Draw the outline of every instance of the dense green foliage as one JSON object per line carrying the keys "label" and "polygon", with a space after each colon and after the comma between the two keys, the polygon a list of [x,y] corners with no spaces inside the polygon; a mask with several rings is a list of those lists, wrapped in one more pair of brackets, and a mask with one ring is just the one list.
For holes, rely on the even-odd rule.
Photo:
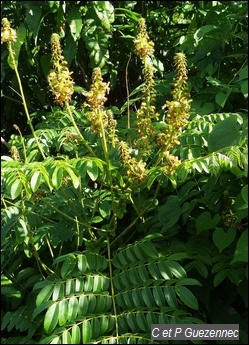
{"label": "dense green foliage", "polygon": [[[1,317],[2,343],[29,344],[150,343],[150,326],[157,323],[232,323],[240,325],[240,343],[247,343],[248,268],[248,212],[247,99],[248,95],[247,30],[247,2],[189,1],[35,1],[3,1],[1,18],[7,18],[17,33],[17,40],[11,43],[12,55],[5,40],[2,46],[2,134],[6,151],[2,156],[2,258],[2,306]],[[170,143],[177,127],[173,128],[168,144],[171,156],[164,156],[164,144],[158,145],[159,136],[164,136],[170,126],[170,112],[178,103],[182,110],[188,94],[172,101],[177,93],[177,54],[185,53],[188,69],[188,89],[192,100],[186,124],[177,134],[177,141]],[[50,38],[55,32],[60,36],[62,51],[74,82],[74,95],[66,104],[56,104],[50,86],[58,87],[51,74],[59,71],[50,63],[56,59],[51,52]],[[149,39],[154,43],[154,52],[149,59],[139,56],[136,44],[140,19],[145,17]],[[99,85],[107,91],[107,95],[93,94]],[[95,75],[99,70],[106,83],[102,83]],[[138,118],[144,108],[149,118]],[[149,121],[147,129],[140,126],[143,120]],[[144,143],[139,141],[142,130]],[[68,72],[64,65],[64,78]]]}

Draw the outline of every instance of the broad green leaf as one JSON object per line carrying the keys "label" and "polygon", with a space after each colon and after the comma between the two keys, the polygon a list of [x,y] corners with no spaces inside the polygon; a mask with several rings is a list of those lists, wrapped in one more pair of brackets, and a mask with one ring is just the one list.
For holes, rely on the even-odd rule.
{"label": "broad green leaf", "polygon": [[245,200],[245,199],[244,195],[248,188],[245,188],[245,190],[242,196],[242,190],[241,193],[235,198],[235,202],[234,205],[236,213],[236,218],[237,216],[238,221],[240,221],[248,216],[248,200]]}
{"label": "broad green leaf", "polygon": [[193,309],[198,310],[198,302],[196,298],[191,291],[187,288],[183,286],[178,286],[176,290],[176,292],[180,298],[183,303],[189,307]]}
{"label": "broad green leaf", "polygon": [[71,334],[70,334],[69,330],[65,329],[62,333],[62,344],[72,344]]}
{"label": "broad green leaf", "polygon": [[42,13],[41,7],[35,2],[32,2],[28,7],[26,11],[26,19],[28,27],[33,36],[36,42],[37,35],[38,35],[41,24],[40,22]]}
{"label": "broad green leaf", "polygon": [[241,235],[237,243],[234,256],[231,262],[231,264],[233,264],[239,262],[248,262],[248,230],[244,230],[244,231]]}
{"label": "broad green leaf", "polygon": [[64,283],[61,281],[57,281],[54,286],[52,298],[52,300],[56,301],[64,296]]}
{"label": "broad green leaf", "polygon": [[59,312],[59,304],[56,302],[49,307],[45,315],[44,320],[44,329],[47,333],[52,332],[55,328],[58,322]]}
{"label": "broad green leaf", "polygon": [[239,81],[246,79],[248,79],[248,65],[246,65],[246,66],[242,68],[239,72]]}
{"label": "broad green leaf", "polygon": [[89,343],[92,337],[92,329],[91,324],[88,320],[84,320],[82,323],[82,336],[83,344],[85,344]]}
{"label": "broad green leaf", "polygon": [[69,277],[66,281],[65,291],[65,295],[67,296],[73,294],[75,290],[75,281],[74,279]]}
{"label": "broad green leaf", "polygon": [[21,296],[21,295],[20,291],[19,291],[13,287],[11,286],[1,286],[1,294],[7,296],[7,297],[11,297],[20,298]]}
{"label": "broad green leaf", "polygon": [[159,315],[158,322],[160,324],[169,324],[169,320],[168,316],[164,313],[160,313]]}
{"label": "broad green leaf", "polygon": [[213,283],[214,287],[216,287],[220,284],[221,284],[223,280],[227,277],[228,270],[226,269],[224,269],[220,271],[215,275]]}
{"label": "broad green leaf", "polygon": [[[51,344],[62,344],[61,339],[61,337],[57,336],[54,338],[53,339],[50,343]],[[50,337],[49,339],[51,339]],[[47,342],[46,343],[47,345]]]}
{"label": "broad green leaf", "polygon": [[61,277],[64,279],[71,273],[76,265],[76,259],[74,255],[70,256],[68,256],[63,263],[62,267],[61,268]]}
{"label": "broad green leaf", "polygon": [[66,300],[65,298],[60,301],[59,302],[59,326],[63,326],[67,321],[68,313],[68,303],[67,298]]}
{"label": "broad green leaf", "polygon": [[206,230],[212,229],[219,223],[220,219],[220,215],[218,214],[216,214],[212,220],[211,215],[209,211],[203,211],[198,217],[196,221],[196,225],[197,231],[198,234]]}
{"label": "broad green leaf", "polygon": [[187,253],[179,252],[180,253],[175,253],[171,255],[170,254],[167,258],[168,261],[172,261],[186,259],[190,258],[190,257]]}
{"label": "broad green leaf", "polygon": [[161,276],[166,280],[167,280],[171,279],[172,275],[172,274],[167,262],[161,261],[159,262],[157,263],[159,264],[157,264],[160,271]]}
{"label": "broad green leaf", "polygon": [[91,322],[92,332],[92,338],[94,339],[98,339],[98,338],[100,334],[100,322],[99,318],[93,318]]}
{"label": "broad green leaf", "polygon": [[198,42],[203,39],[204,36],[209,32],[217,28],[216,27],[215,25],[205,25],[199,28],[198,29],[194,34],[194,39]]}
{"label": "broad green leaf", "polygon": [[143,311],[139,311],[136,315],[136,321],[140,329],[144,332],[148,331],[147,330],[147,323],[146,319],[145,314]]}
{"label": "broad green leaf", "polygon": [[94,311],[95,314],[99,314],[105,312],[106,312],[106,308],[108,297],[108,296],[99,295],[97,299],[96,300],[96,305]]}
{"label": "broad green leaf", "polygon": [[93,1],[94,8],[97,15],[100,20],[102,25],[105,29],[105,30],[110,31],[111,29],[111,23],[114,22],[115,18],[114,13],[114,8],[110,1],[96,1],[94,3]]}
{"label": "broad green leaf", "polygon": [[157,265],[155,264],[157,263],[151,262],[153,263],[149,263],[147,268],[148,268],[149,273],[150,273],[153,278],[154,279],[156,280],[161,278],[161,275]]}
{"label": "broad green leaf", "polygon": [[101,201],[99,205],[99,209],[100,215],[104,218],[109,218],[111,213],[111,206],[109,202],[110,201],[104,200],[102,201]]}
{"label": "broad green leaf", "polygon": [[177,286],[191,285],[195,285],[202,286],[202,285],[197,279],[191,278],[184,278],[182,279],[175,284],[175,286],[176,286],[179,287]]}
{"label": "broad green leaf", "polygon": [[95,275],[94,278],[93,288],[93,292],[102,292],[103,290],[103,281],[104,277],[99,275]]}
{"label": "broad green leaf", "polygon": [[61,344],[61,342],[60,337],[53,334],[54,335],[51,335],[48,337],[43,338],[39,343],[42,344]]}
{"label": "broad green leaf", "polygon": [[151,307],[155,305],[155,301],[151,291],[151,288],[147,287],[143,287],[141,291],[142,296],[145,303],[147,307]]}
{"label": "broad green leaf", "polygon": [[132,246],[132,249],[137,258],[137,260],[142,261],[144,261],[146,257],[145,258],[144,253],[141,248],[141,244],[140,243],[138,244],[134,244],[136,245]]}
{"label": "broad green leaf", "polygon": [[226,93],[225,93],[221,91],[216,94],[215,99],[216,103],[222,107],[222,108],[224,107],[229,96],[232,90],[233,89],[228,89],[227,88]]}
{"label": "broad green leaf", "polygon": [[59,166],[56,166],[56,167],[53,172],[51,180],[52,184],[55,189],[59,189],[62,183],[63,173],[63,168]]}
{"label": "broad green leaf", "polygon": [[70,67],[72,61],[75,57],[75,56],[77,49],[77,44],[73,37],[74,36],[68,35],[67,36],[65,40],[65,48],[63,52],[64,54],[65,59],[68,63],[68,67]]}
{"label": "broad green leaf", "polygon": [[75,278],[75,292],[82,292],[84,287],[84,282],[82,278],[83,277],[78,277],[80,278]]}
{"label": "broad green leaf", "polygon": [[227,279],[228,277],[230,281],[234,284],[238,286],[240,282],[240,276],[237,270],[238,269],[232,269],[232,268],[228,270],[227,273]]}
{"label": "broad green leaf", "polygon": [[100,334],[104,334],[108,329],[110,324],[110,316],[103,316],[105,315],[101,316],[100,323]]}
{"label": "broad green leaf", "polygon": [[154,312],[148,312],[146,316],[147,322],[147,327],[149,327],[153,324],[156,324],[157,322],[157,318]]}
{"label": "broad green leaf", "polygon": [[13,42],[12,45],[12,49],[14,52],[14,64],[9,54],[8,59],[9,60],[7,60],[10,67],[13,69],[15,68],[15,64],[17,68],[18,66],[18,60],[21,47],[25,40],[26,36],[26,29],[24,24],[22,23],[17,30],[17,38],[16,42]]}
{"label": "broad green leaf", "polygon": [[54,301],[50,301],[52,300],[48,301],[47,301],[41,304],[37,307],[34,310],[32,316],[34,318],[42,312],[53,304],[54,304]]}
{"label": "broad green leaf", "polygon": [[201,262],[200,261],[196,261],[195,260],[194,265],[199,273],[201,273],[199,274],[205,278],[207,278],[208,274],[208,270],[206,266]]}
{"label": "broad green leaf", "polygon": [[149,277],[147,269],[145,265],[140,265],[142,266],[138,266],[137,271],[139,275],[143,282],[144,281],[145,281],[149,279]]}
{"label": "broad green leaf", "polygon": [[17,178],[12,184],[10,190],[11,197],[12,199],[13,200],[19,196],[22,190],[23,185],[20,179]]}
{"label": "broad green leaf", "polygon": [[72,333],[71,339],[71,343],[74,344],[80,344],[81,340],[81,332],[80,327],[76,324],[75,323],[72,327],[71,335]]}
{"label": "broad green leaf", "polygon": [[171,286],[166,286],[164,289],[164,294],[167,302],[169,306],[175,309],[178,308],[178,303],[176,297],[175,291],[173,287]]}
{"label": "broad green leaf", "polygon": [[152,243],[148,242],[143,242],[141,248],[144,252],[147,257],[156,258],[158,257],[158,253],[156,249]]}
{"label": "broad green leaf", "polygon": [[136,285],[137,284],[141,282],[140,278],[138,274],[137,270],[131,270],[129,275],[130,277],[131,282],[132,280],[132,284]]}
{"label": "broad green leaf", "polygon": [[159,286],[155,286],[157,287],[153,287],[153,293],[156,304],[160,307],[163,307],[165,304],[165,298],[162,288]]}
{"label": "broad green leaf", "polygon": [[20,282],[23,280],[28,278],[36,272],[34,268],[30,267],[28,267],[20,271],[19,272],[17,276],[16,275],[16,279],[19,283]]}
{"label": "broad green leaf", "polygon": [[145,306],[143,299],[140,292],[140,289],[136,288],[137,289],[132,290],[132,299],[137,308],[139,308],[143,306]]}
{"label": "broad green leaf", "polygon": [[82,254],[81,254],[77,256],[78,264],[78,269],[83,273],[85,273],[88,269],[88,264],[86,256]]}
{"label": "broad green leaf", "polygon": [[69,298],[68,303],[68,321],[74,321],[78,313],[79,307],[79,305],[78,300],[76,296],[73,296]]}
{"label": "broad green leaf", "polygon": [[168,262],[167,263],[168,267],[173,275],[177,278],[185,278],[186,276],[186,272],[185,270],[178,262],[174,261],[170,261]]}
{"label": "broad green leaf", "polygon": [[234,240],[236,236],[236,230],[233,228],[229,228],[226,233],[222,228],[218,228],[214,231],[213,235],[213,239],[214,243],[219,250],[219,252],[221,252],[231,244]]}
{"label": "broad green leaf", "polygon": [[72,37],[76,40],[80,37],[82,26],[82,17],[79,10],[76,6],[74,6],[68,11],[67,16],[67,21],[70,28],[70,30]]}
{"label": "broad green leaf", "polygon": [[208,146],[209,152],[213,152],[218,151],[223,148],[232,146],[238,143],[240,138],[240,133],[238,127],[238,125],[237,116],[231,116],[217,123],[214,127],[212,131],[208,136]]}
{"label": "broad green leaf", "polygon": [[71,167],[64,166],[65,171],[66,170],[70,177],[71,177],[74,188],[76,189],[78,188],[80,183],[79,179],[75,174],[71,168]]}
{"label": "broad green leaf", "polygon": [[85,316],[87,314],[88,308],[88,296],[84,294],[82,294],[81,296],[80,294],[79,303],[79,316]]}
{"label": "broad green leaf", "polygon": [[98,177],[98,167],[95,162],[96,161],[90,160],[88,160],[87,163],[87,173],[90,178],[92,181],[96,181]]}
{"label": "broad green leaf", "polygon": [[136,318],[134,314],[135,313],[127,313],[126,316],[126,320],[128,324],[128,325],[134,334],[136,332],[138,327],[136,322]]}
{"label": "broad green leaf", "polygon": [[238,84],[240,84],[241,91],[245,98],[248,98],[248,80],[244,80]]}
{"label": "broad green leaf", "polygon": [[177,196],[170,196],[167,201],[165,205],[161,206],[158,213],[158,218],[160,222],[164,226],[164,230],[166,230],[173,226],[175,224],[176,224],[179,219],[180,215],[182,214],[182,210],[180,206],[179,205],[179,201]]}
{"label": "broad green leaf", "polygon": [[246,203],[248,203],[248,185],[246,185],[242,188],[241,193],[241,194]]}
{"label": "broad green leaf", "polygon": [[197,162],[193,162],[193,168],[199,172],[200,174],[202,172],[203,168],[200,161],[195,161]]}
{"label": "broad green leaf", "polygon": [[97,296],[95,295],[89,294],[88,298],[89,306],[88,304],[88,309],[87,313],[90,314],[94,313],[96,306],[97,300],[96,302]]}
{"label": "broad green leaf", "polygon": [[33,192],[34,192],[40,187],[41,179],[42,175],[40,171],[35,171],[35,172],[32,177],[30,181],[30,185]]}
{"label": "broad green leaf", "polygon": [[90,275],[86,275],[84,289],[85,292],[91,292],[93,288],[94,281],[94,277]]}
{"label": "broad green leaf", "polygon": [[56,257],[57,258],[53,261],[53,265],[54,265],[60,262],[63,262],[68,258],[74,259],[75,258],[74,254],[70,253],[68,254],[63,255]]}

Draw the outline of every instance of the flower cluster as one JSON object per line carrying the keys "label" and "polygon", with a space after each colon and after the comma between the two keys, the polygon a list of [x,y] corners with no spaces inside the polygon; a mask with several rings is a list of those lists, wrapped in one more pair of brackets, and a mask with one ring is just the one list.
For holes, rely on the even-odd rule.
{"label": "flower cluster", "polygon": [[108,83],[103,82],[103,79],[101,74],[101,70],[98,66],[97,68],[94,68],[92,76],[92,83],[89,91],[87,97],[87,101],[89,105],[90,105],[92,109],[99,110],[103,109],[104,105],[104,104],[107,100],[106,94],[109,94],[109,87]]}
{"label": "flower cluster", "polygon": [[8,43],[15,42],[16,42],[17,36],[17,34],[15,30],[10,27],[10,24],[7,18],[3,18],[2,20],[1,37],[1,43],[8,42]]}
{"label": "flower cluster", "polygon": [[59,39],[59,35],[54,33],[51,37],[51,44],[52,56],[51,61],[52,65],[52,69],[49,74],[48,79],[49,85],[54,95],[56,101],[59,105],[63,106],[65,102],[70,102],[71,98],[74,91],[74,86],[73,88],[74,83],[71,77],[72,72],[70,72],[67,66],[67,62],[64,59],[61,48]]}
{"label": "flower cluster", "polygon": [[116,126],[116,120],[114,120],[112,110],[104,110],[104,104],[108,98],[105,96],[109,94],[109,83],[104,83],[101,73],[101,69],[98,67],[94,68],[92,78],[92,83],[89,91],[87,97],[87,103],[91,108],[91,110],[87,112],[87,116],[91,124],[92,130],[100,134],[101,134],[101,128],[105,129],[107,133],[113,144],[117,141],[115,130]]}
{"label": "flower cluster", "polygon": [[121,159],[127,170],[126,174],[131,181],[137,184],[142,182],[146,176],[146,171],[145,166],[146,168],[146,163],[142,161],[143,160],[137,161],[133,156],[132,158],[129,152],[129,148],[127,143],[123,141],[121,141],[119,145],[119,148]]}
{"label": "flower cluster", "polygon": [[146,23],[144,18],[142,18],[139,20],[138,27],[138,35],[136,40],[134,40],[135,46],[135,53],[142,59],[153,54],[154,50],[154,44],[153,42],[149,40],[149,38],[146,27]]}
{"label": "flower cluster", "polygon": [[148,154],[150,153],[151,145],[154,141],[155,133],[154,127],[151,120],[158,120],[158,113],[156,113],[155,106],[153,105],[155,101],[154,78],[154,69],[150,57],[154,51],[154,44],[151,40],[150,42],[149,39],[144,18],[140,18],[139,22],[137,39],[134,41],[135,45],[135,52],[140,58],[142,62],[143,66],[143,72],[144,80],[145,84],[143,90],[143,94],[140,106],[136,113],[137,119],[136,123],[138,135],[138,139],[136,143],[136,147]]}
{"label": "flower cluster", "polygon": [[181,132],[186,125],[189,115],[190,103],[191,101],[187,85],[187,75],[186,58],[183,53],[177,53],[174,59],[174,61],[176,68],[176,76],[173,82],[173,89],[172,93],[173,99],[172,101],[166,101],[165,107],[167,110],[167,126],[162,128],[162,130],[158,133],[156,138],[157,144],[163,152],[163,164],[168,167],[168,172],[171,173],[174,171],[174,165],[175,167],[181,163],[175,156],[169,154],[169,152],[175,145],[179,145],[178,137]]}
{"label": "flower cluster", "polygon": [[10,150],[11,156],[13,159],[14,160],[16,161],[20,161],[20,157],[19,152],[16,146],[11,146]]}

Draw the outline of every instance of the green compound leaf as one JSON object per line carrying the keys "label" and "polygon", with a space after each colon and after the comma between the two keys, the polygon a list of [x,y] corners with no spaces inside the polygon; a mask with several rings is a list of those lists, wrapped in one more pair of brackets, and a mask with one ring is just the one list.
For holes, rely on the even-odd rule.
{"label": "green compound leaf", "polygon": [[231,262],[231,264],[233,264],[237,262],[248,262],[248,230],[245,230],[241,235],[237,243],[234,256]]}

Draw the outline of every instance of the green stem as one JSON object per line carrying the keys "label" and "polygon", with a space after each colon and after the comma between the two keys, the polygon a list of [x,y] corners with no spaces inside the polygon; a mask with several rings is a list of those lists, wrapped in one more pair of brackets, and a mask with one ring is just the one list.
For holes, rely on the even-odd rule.
{"label": "green stem", "polygon": [[68,102],[66,102],[65,105],[71,121],[76,131],[76,132],[79,136],[83,142],[85,146],[92,155],[92,156],[96,157],[95,153],[94,152],[88,143],[82,135],[75,121],[70,107]]}
{"label": "green stem", "polygon": [[23,90],[21,81],[17,67],[14,57],[14,53],[11,46],[11,45],[10,41],[8,44],[8,48],[10,55],[14,68],[17,78],[21,95],[22,100],[24,108],[28,121],[28,123],[30,127],[35,140],[38,147],[43,158],[44,159],[46,159],[46,157],[41,146],[35,133],[34,128],[32,124],[28,109],[26,103],[25,96]]}
{"label": "green stem", "polygon": [[[100,139],[101,141],[104,154],[107,168],[107,179],[110,187],[111,193],[112,203],[112,207],[113,213],[115,209],[114,195],[113,190],[113,186],[112,175],[110,171],[110,161],[108,155],[108,151],[106,139],[105,132],[102,119],[102,110],[97,110],[97,116],[99,117],[100,129]],[[116,223],[114,220],[114,229],[109,229],[115,231]],[[116,217],[114,213],[114,218],[116,219]]]}
{"label": "green stem", "polygon": [[119,339],[118,325],[118,321],[116,305],[115,300],[115,294],[113,280],[113,276],[111,260],[110,242],[110,239],[108,235],[107,240],[108,255],[109,269],[110,277],[111,293],[113,304],[113,309],[115,320],[116,335],[117,343],[118,344],[119,342],[118,337]]}

